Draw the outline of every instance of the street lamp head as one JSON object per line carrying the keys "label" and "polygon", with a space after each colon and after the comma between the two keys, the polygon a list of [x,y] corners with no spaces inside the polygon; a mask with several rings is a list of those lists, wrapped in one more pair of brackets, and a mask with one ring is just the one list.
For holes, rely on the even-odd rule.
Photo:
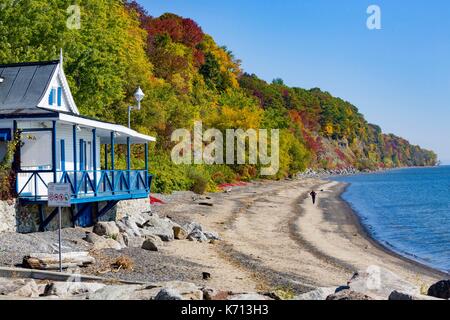
{"label": "street lamp head", "polygon": [[144,97],[145,95],[139,86],[138,88],[134,94],[134,96],[137,102],[140,103]]}

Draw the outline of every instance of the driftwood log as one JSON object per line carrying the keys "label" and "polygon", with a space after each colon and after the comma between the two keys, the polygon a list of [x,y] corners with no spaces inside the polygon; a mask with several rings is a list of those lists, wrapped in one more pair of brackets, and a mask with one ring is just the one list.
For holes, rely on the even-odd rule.
{"label": "driftwood log", "polygon": [[[59,269],[59,255],[57,254],[35,253],[31,253],[23,258],[23,266],[27,268],[33,269],[46,270],[55,270]],[[62,253],[62,267],[65,269],[69,268],[82,267],[95,263],[95,259],[86,252],[71,252],[67,253]]]}

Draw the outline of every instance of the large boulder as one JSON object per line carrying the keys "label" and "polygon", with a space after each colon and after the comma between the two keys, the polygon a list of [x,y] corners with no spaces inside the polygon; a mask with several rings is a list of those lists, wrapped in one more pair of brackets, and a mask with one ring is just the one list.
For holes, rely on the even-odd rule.
{"label": "large boulder", "polygon": [[413,295],[420,295],[420,287],[404,280],[394,273],[386,269],[374,266],[372,266],[365,271],[356,273],[348,283],[349,290],[363,293],[377,300],[387,300],[390,295],[393,291],[397,291]]}
{"label": "large boulder", "polygon": [[57,296],[61,298],[77,295],[92,293],[105,287],[105,284],[98,283],[80,282],[54,282],[48,285],[47,285],[44,296]]}
{"label": "large boulder", "polygon": [[94,227],[93,230],[94,233],[100,236],[105,236],[113,238],[116,238],[120,232],[120,231],[116,223],[111,221],[112,222],[97,222]]}
{"label": "large boulder", "polygon": [[428,290],[428,296],[430,296],[443,299],[450,299],[450,280],[442,280],[432,285]]}
{"label": "large boulder", "polygon": [[158,251],[159,249],[162,245],[162,240],[158,237],[153,235],[150,235],[146,236],[141,248],[150,251]]}
{"label": "large boulder", "polygon": [[164,218],[160,218],[156,215],[149,217],[150,219],[145,223],[144,228],[142,232],[144,236],[151,235],[155,235],[159,237],[164,241],[170,241],[174,240],[174,236],[173,227],[175,225],[170,219]]}
{"label": "large boulder", "polygon": [[349,290],[344,290],[339,292],[328,296],[325,300],[375,300],[370,297],[369,296],[362,293]]}
{"label": "large boulder", "polygon": [[335,293],[337,288],[333,287],[321,287],[306,293],[298,295],[293,298],[293,300],[309,300],[307,301],[316,300],[326,300],[327,297]]}
{"label": "large boulder", "polygon": [[7,296],[20,297],[31,298],[38,297],[40,293],[39,287],[33,279],[20,279],[0,278],[0,296]]}

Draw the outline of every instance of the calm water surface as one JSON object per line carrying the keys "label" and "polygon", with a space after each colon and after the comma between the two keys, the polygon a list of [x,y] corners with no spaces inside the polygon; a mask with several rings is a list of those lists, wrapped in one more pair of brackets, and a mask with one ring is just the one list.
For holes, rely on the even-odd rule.
{"label": "calm water surface", "polygon": [[359,215],[361,221],[373,238],[390,247],[395,251],[433,267],[445,271],[450,271],[450,166],[416,169],[402,169],[381,173],[334,178],[334,180],[351,183],[343,197]]}

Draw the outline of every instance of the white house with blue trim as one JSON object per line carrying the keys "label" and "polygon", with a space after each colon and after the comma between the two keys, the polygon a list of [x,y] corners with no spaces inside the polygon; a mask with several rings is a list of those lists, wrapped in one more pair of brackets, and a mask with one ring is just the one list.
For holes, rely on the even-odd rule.
{"label": "white house with blue trim", "polygon": [[[40,229],[44,231],[49,222],[57,215],[55,210],[46,216],[47,187],[50,182],[60,182],[69,183],[72,189],[73,217],[74,225],[87,226],[113,208],[120,200],[141,199],[150,197],[151,176],[148,172],[148,145],[156,139],[137,132],[127,127],[81,116],[77,108],[64,73],[61,59],[57,61],[0,65],[0,160],[5,153],[6,143],[16,136],[20,138],[20,143],[13,167],[17,173],[16,192],[21,205],[39,205]],[[145,154],[145,167],[138,170],[131,170],[131,144],[140,144],[144,146]],[[127,145],[127,170],[115,170],[115,149],[118,144]],[[105,149],[103,167],[100,160],[101,148]]]}

